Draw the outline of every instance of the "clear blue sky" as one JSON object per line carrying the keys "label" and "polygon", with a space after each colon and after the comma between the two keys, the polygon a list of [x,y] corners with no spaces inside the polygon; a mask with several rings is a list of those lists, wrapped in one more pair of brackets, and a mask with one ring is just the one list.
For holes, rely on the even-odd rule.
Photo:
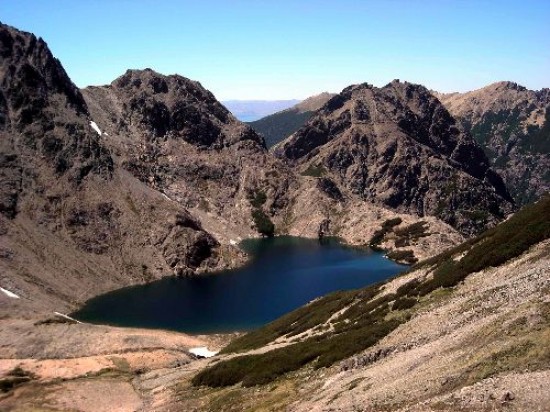
{"label": "clear blue sky", "polygon": [[0,21],[43,37],[78,87],[109,83],[129,68],[152,68],[164,74],[177,73],[199,81],[220,99],[279,99],[302,98],[324,91],[338,91],[350,84],[368,82],[380,86],[396,78],[419,83],[440,91],[467,91],[500,80],[512,80],[533,89],[550,87],[550,0],[501,1],[497,0],[460,1],[404,0],[369,1],[335,0],[330,1],[282,0],[271,1],[255,0],[200,1],[106,0],[0,0]]}

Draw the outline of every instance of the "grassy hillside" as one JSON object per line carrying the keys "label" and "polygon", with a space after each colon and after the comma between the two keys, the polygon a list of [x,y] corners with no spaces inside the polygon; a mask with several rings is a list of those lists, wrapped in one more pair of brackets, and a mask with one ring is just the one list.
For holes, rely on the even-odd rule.
{"label": "grassy hillside", "polygon": [[401,324],[407,322],[420,304],[438,290],[445,289],[450,290],[472,273],[491,267],[496,267],[520,255],[533,245],[550,237],[550,195],[546,194],[539,202],[525,207],[505,222],[475,238],[451,250],[416,265],[412,270],[422,269],[426,274],[399,287],[394,293],[380,295],[383,283],[354,291],[334,293],[296,310],[255,331],[236,339],[223,352],[232,353],[259,348],[285,335],[293,344],[261,354],[235,357],[218,363],[195,376],[192,384],[216,387],[227,386],[242,382],[243,386],[251,386],[268,383],[288,372],[296,370],[308,364],[315,368],[325,367],[371,347]]}
{"label": "grassy hillside", "polygon": [[296,109],[288,109],[268,116],[253,122],[247,123],[251,126],[259,133],[263,135],[265,139],[266,145],[269,148],[280,142],[300,128],[304,124],[307,122],[314,112],[300,112]]}

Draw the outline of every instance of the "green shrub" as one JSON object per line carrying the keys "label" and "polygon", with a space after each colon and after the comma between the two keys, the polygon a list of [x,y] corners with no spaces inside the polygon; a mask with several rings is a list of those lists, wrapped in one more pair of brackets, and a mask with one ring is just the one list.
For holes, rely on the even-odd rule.
{"label": "green shrub", "polygon": [[409,250],[395,250],[387,253],[387,257],[395,261],[401,262],[405,262],[409,264],[413,264],[417,262],[418,262],[418,260],[414,255],[413,251]]}
{"label": "green shrub", "polygon": [[261,234],[268,237],[272,237],[275,231],[275,227],[273,223],[269,217],[260,209],[254,209],[252,212],[252,217],[257,230]]}
{"label": "green shrub", "polygon": [[406,297],[402,297],[394,302],[393,307],[392,305],[392,310],[406,310],[411,308],[415,306],[417,302],[417,299]]}
{"label": "green shrub", "polygon": [[319,177],[323,177],[326,173],[326,169],[321,165],[316,165],[310,164],[307,169],[302,172],[302,176]]}
{"label": "green shrub", "polygon": [[261,207],[267,200],[267,196],[265,192],[260,190],[255,190],[253,193],[249,194],[249,200],[251,205],[255,208],[261,208]]}
{"label": "green shrub", "polygon": [[417,288],[420,284],[420,281],[417,279],[412,279],[412,280],[404,284],[397,289],[396,294],[397,297],[410,296],[414,296],[416,292]]}
{"label": "green shrub", "polygon": [[427,223],[424,221],[420,221],[415,223],[414,223],[405,227],[401,229],[396,229],[395,234],[399,237],[404,237],[410,239],[416,239],[430,235],[426,233]]}
{"label": "green shrub", "polygon": [[357,292],[351,291],[332,293],[309,304],[301,307],[254,331],[240,337],[232,341],[227,347],[223,349],[222,353],[230,353],[254,349],[261,347],[281,336],[289,335],[294,336],[314,327],[325,323],[335,312],[348,305],[353,301]]}
{"label": "green shrub", "polygon": [[[410,245],[411,241],[414,241],[422,237],[429,236],[429,233],[426,232],[427,227],[427,223],[423,221],[420,221],[400,229],[396,229],[394,232],[396,236],[395,245],[397,247],[405,247]],[[416,263],[416,260],[412,261],[412,259],[410,263]]]}
{"label": "green shrub", "polygon": [[357,291],[338,292],[318,300],[287,315],[258,330],[235,340],[222,352],[226,353],[237,350],[250,349],[262,346],[280,336],[300,333],[323,323],[343,307],[349,307],[336,321],[332,330],[297,343],[259,355],[243,356],[219,363],[211,368],[204,370],[192,380],[194,385],[227,386],[242,381],[244,387],[268,383],[282,375],[311,363],[317,368],[329,366],[335,362],[346,358],[375,344],[405,320],[388,320],[384,319],[389,312],[389,302],[395,299],[395,295],[391,294],[373,300],[380,288],[380,283]]}
{"label": "green shrub", "polygon": [[396,328],[402,321],[395,319],[387,321],[382,319],[387,311],[381,311],[374,317],[369,317],[369,321],[359,325],[351,325],[345,332],[331,336],[324,335],[310,338],[304,341],[258,355],[243,356],[223,361],[209,368],[205,369],[193,378],[192,383],[196,386],[206,385],[211,387],[230,386],[242,381],[243,386],[252,386],[266,384],[289,372],[297,370],[307,364],[312,363],[315,368],[327,367],[338,361],[344,359],[373,345]]}
{"label": "green shrub", "polygon": [[410,240],[407,238],[397,238],[395,241],[395,247],[400,248],[410,246]]}
{"label": "green shrub", "polygon": [[[479,236],[435,257],[419,263],[412,269],[428,266],[435,266],[433,278],[423,283],[416,288],[420,295],[425,295],[441,287],[447,288],[455,286],[466,278],[471,273],[477,272],[490,267],[496,267],[515,257],[519,256],[533,245],[550,237],[550,195],[546,195],[536,203],[524,207],[505,222],[485,232]],[[454,260],[453,256],[466,253],[459,261]]]}
{"label": "green shrub", "polygon": [[381,229],[375,231],[372,237],[369,242],[369,246],[375,250],[380,249],[379,246],[382,242],[386,234],[392,231],[394,227],[402,223],[402,219],[398,217],[397,218],[389,219],[383,222]]}
{"label": "green shrub", "polygon": [[[416,265],[415,268],[433,267],[433,278],[424,281],[412,280],[398,288],[396,293],[376,298],[382,284],[373,285],[357,291],[339,292],[318,300],[287,315],[256,331],[235,340],[224,352],[250,349],[262,346],[280,336],[296,334],[325,323],[328,319],[343,308],[348,308],[332,321],[333,328],[303,341],[259,355],[243,356],[224,361],[202,371],[193,380],[193,385],[226,386],[242,382],[244,387],[268,383],[289,372],[310,364],[316,368],[329,366],[340,360],[347,358],[374,345],[408,319],[408,315],[387,319],[390,310],[389,303],[394,300],[392,310],[408,310],[417,304],[415,296],[427,294],[439,288],[453,287],[472,273],[491,266],[497,266],[522,253],[535,244],[550,237],[550,195],[546,195],[536,204],[525,207],[505,222],[458,247]],[[456,254],[465,254],[458,262],[453,259]]]}
{"label": "green shrub", "polygon": [[383,222],[382,227],[385,229],[390,230],[402,223],[402,219],[398,217],[396,218],[389,219]]}
{"label": "green shrub", "polygon": [[10,391],[19,385],[30,381],[36,377],[33,373],[24,370],[18,366],[13,369],[7,373],[7,375],[0,379],[0,391],[5,393]]}

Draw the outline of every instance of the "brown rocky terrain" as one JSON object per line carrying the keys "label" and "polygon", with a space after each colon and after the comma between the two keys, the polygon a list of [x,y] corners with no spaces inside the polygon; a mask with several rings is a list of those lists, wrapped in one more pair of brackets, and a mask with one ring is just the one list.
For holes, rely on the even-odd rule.
{"label": "brown rocky terrain", "polygon": [[462,132],[450,114],[432,94],[422,86],[394,81],[381,89],[367,84],[351,86],[333,98],[297,132],[275,148],[275,153],[289,164],[299,169],[302,174],[324,178],[326,183],[340,191],[344,188],[358,199],[400,212],[425,216],[435,216],[466,234],[472,234],[501,220],[513,207],[512,201],[500,177],[490,168],[488,159],[469,135]]}
{"label": "brown rocky terrain", "polygon": [[[273,231],[272,220],[276,232],[316,237],[323,225],[323,235],[339,235],[352,244],[366,245],[385,220],[400,215],[404,225],[418,222],[420,216],[360,201],[345,187],[338,188],[331,180],[298,175],[268,153],[261,138],[249,127],[238,121],[198,83],[179,76],[163,76],[151,70],[131,70],[107,86],[88,88],[81,93],[72,83],[43,40],[2,25],[1,156],[0,220],[2,287],[15,293],[34,309],[68,311],[92,296],[118,287],[150,281],[166,275],[188,275],[243,263],[244,256],[234,245],[244,237],[257,236],[259,226],[266,233]],[[419,257],[429,256],[436,249],[453,245],[462,239],[453,228],[434,219],[426,219],[428,227],[418,239],[400,243]],[[382,245],[390,249],[397,246],[389,239],[382,239]],[[16,311],[22,305],[11,305]]]}
{"label": "brown rocky terrain", "polygon": [[[189,336],[165,331],[110,327],[76,323],[58,318],[52,318],[45,321],[22,320],[0,320],[0,411],[11,411],[153,411],[155,399],[164,399],[167,394],[164,388],[201,365],[194,356],[189,353],[189,348],[205,346],[217,350],[227,342],[230,336]],[[2,295],[0,302],[8,298]]]}
{"label": "brown rocky terrain", "polygon": [[[261,208],[270,214],[285,208],[288,203],[288,195],[294,179],[293,173],[267,153],[263,139],[250,127],[239,121],[206,90],[198,83],[177,75],[164,76],[151,70],[130,70],[107,86],[86,88],[83,92],[93,117],[105,135],[103,140],[116,156],[122,167],[146,184],[201,216],[207,215],[230,222],[241,237],[255,234],[251,201],[261,192]],[[221,232],[220,228],[211,228],[215,232]]]}
{"label": "brown rocky terrain", "polygon": [[435,94],[449,111],[482,147],[490,160],[493,168],[502,176],[510,192],[518,204],[524,204],[537,199],[550,189],[550,88],[534,91],[512,82],[507,81],[495,83],[474,91],[463,93]]}
{"label": "brown rocky terrain", "polygon": [[[324,398],[323,378],[336,376],[342,382],[342,369],[357,369],[363,358],[327,368],[298,370],[274,386],[252,389],[237,387],[219,390],[191,387],[190,380],[211,361],[195,359],[188,351],[193,345],[219,349],[235,336],[189,336],[170,332],[85,325],[62,316],[92,296],[123,286],[152,281],[164,276],[197,274],[242,264],[246,256],[234,245],[242,238],[272,231],[312,237],[338,235],[354,245],[374,245],[401,253],[390,257],[401,261],[428,257],[463,240],[463,236],[498,222],[512,208],[506,192],[476,145],[456,128],[445,110],[419,86],[394,84],[381,91],[365,86],[351,87],[328,102],[308,124],[282,146],[283,160],[272,157],[259,134],[233,117],[201,84],[177,75],[163,76],[151,70],[130,70],[109,85],[78,90],[42,39],[0,24],[0,284],[0,410],[80,410],[220,410],[302,408],[293,401],[303,399],[310,408],[333,408],[331,399]],[[545,334],[545,316],[535,300],[546,293],[547,246],[545,242],[517,260],[498,268],[491,280],[516,286],[516,272],[542,274],[520,279],[522,296],[537,318],[533,321]],[[427,321],[427,329],[416,329],[429,342],[454,332]],[[477,304],[487,297],[486,271],[468,278],[479,280],[472,288]],[[498,391],[507,384],[517,396],[526,386],[513,387],[514,376],[500,375],[490,385]],[[387,392],[371,394],[388,408],[414,403],[386,401],[395,389],[388,380]],[[419,303],[434,316],[439,304],[437,292]],[[428,399],[434,406],[450,393],[431,388]],[[468,326],[459,306],[451,306],[448,316]],[[350,404],[345,395],[334,396],[338,407],[348,411]],[[408,339],[412,333],[404,323],[396,332]],[[273,342],[276,347],[288,346],[291,340],[284,336]],[[434,355],[457,349],[447,341]],[[505,300],[506,305],[521,315],[523,306]],[[524,375],[530,385],[546,372]],[[311,337],[320,331],[307,329],[300,338]],[[269,345],[255,350],[260,354],[274,348]],[[478,396],[478,388],[467,388],[466,392]],[[426,277],[425,269],[410,276]],[[404,387],[417,391],[416,382]],[[324,132],[328,142],[318,144]],[[410,359],[402,364],[414,369]]]}
{"label": "brown rocky terrain", "polygon": [[211,235],[202,229],[201,223],[179,204],[164,198],[162,194],[149,188],[120,167],[111,151],[92,127],[88,107],[81,93],[71,82],[60,64],[52,55],[44,41],[31,34],[0,26],[0,76],[1,80],[0,99],[0,185],[1,286],[13,291],[32,306],[65,309],[94,295],[118,287],[152,280],[162,276],[208,270],[233,265],[243,260],[241,252],[231,245],[222,245]]}
{"label": "brown rocky terrain", "polygon": [[[117,161],[138,179],[189,209],[216,238],[225,243],[256,234],[253,212],[258,210],[275,223],[276,232],[317,238],[321,224],[325,225],[325,235],[338,235],[353,244],[366,246],[374,233],[387,218],[396,216],[400,212],[381,206],[372,205],[355,198],[346,188],[334,188],[331,180],[298,175],[290,168],[266,151],[262,138],[249,127],[238,121],[199,84],[180,76],[164,76],[151,70],[135,71],[128,72],[108,86],[86,88],[83,92],[94,119],[102,131],[104,144],[117,154]],[[447,248],[463,239],[451,226],[445,225],[436,219],[429,219],[423,246],[416,242],[405,245],[417,258],[430,255],[434,249],[431,245]],[[408,215],[405,210],[400,216],[406,222],[414,223],[420,219],[417,215]],[[311,104],[318,104],[330,95],[323,95]],[[210,140],[200,140],[198,135],[210,136]],[[389,249],[396,248],[391,242],[383,245]]]}

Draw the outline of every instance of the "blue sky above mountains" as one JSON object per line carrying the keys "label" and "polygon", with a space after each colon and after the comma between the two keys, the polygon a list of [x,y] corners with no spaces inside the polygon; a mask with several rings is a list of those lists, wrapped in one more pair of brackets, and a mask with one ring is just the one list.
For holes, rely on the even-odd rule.
{"label": "blue sky above mountains", "polygon": [[116,0],[75,1],[1,0],[0,5],[0,21],[43,37],[78,86],[107,84],[129,68],[151,68],[165,74],[177,73],[199,81],[220,99],[300,99],[324,91],[337,92],[349,84],[367,82],[380,86],[396,78],[424,84],[430,88],[446,92],[472,90],[498,80],[512,80],[533,89],[550,86],[550,1],[427,0],[341,1],[245,0],[192,2],[188,1]]}

